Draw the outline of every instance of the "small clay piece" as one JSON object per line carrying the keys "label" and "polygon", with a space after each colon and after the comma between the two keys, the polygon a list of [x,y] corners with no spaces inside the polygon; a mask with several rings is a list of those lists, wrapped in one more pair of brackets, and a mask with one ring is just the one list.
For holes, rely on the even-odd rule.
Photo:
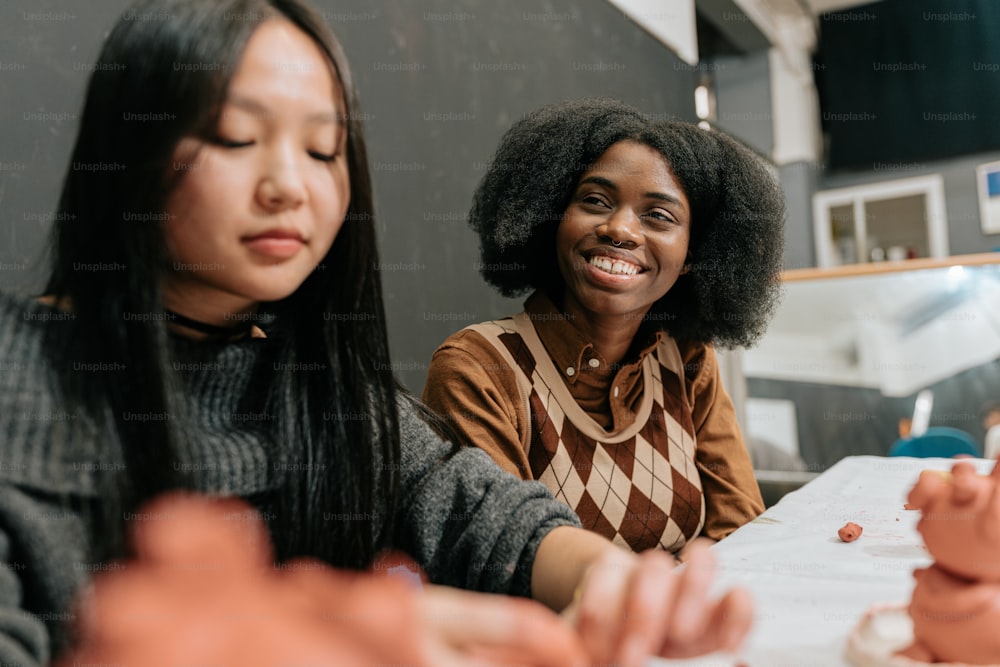
{"label": "small clay piece", "polygon": [[853,522],[849,522],[838,530],[838,535],[841,540],[845,542],[851,542],[857,539],[861,535],[863,528],[858,524]]}
{"label": "small clay piece", "polygon": [[918,507],[911,504],[910,503],[906,503],[905,505],[904,503],[904,509],[907,510],[915,510],[919,509]]}

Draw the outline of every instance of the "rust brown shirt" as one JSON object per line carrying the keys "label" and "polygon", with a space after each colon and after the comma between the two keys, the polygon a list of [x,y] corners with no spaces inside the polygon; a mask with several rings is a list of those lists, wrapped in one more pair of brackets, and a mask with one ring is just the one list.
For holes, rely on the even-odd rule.
{"label": "rust brown shirt", "polygon": [[[492,344],[476,331],[464,330],[449,337],[433,355],[423,398],[431,408],[443,415],[470,442],[487,451],[500,466],[523,479],[532,478],[528,451],[531,441],[531,416],[521,400],[515,372]],[[691,413],[697,443],[696,461],[705,498],[705,521],[702,534],[718,541],[762,512],[764,507],[749,458],[739,430],[731,400],[722,385],[714,349],[708,345],[678,343],[684,367],[684,389]],[[619,367],[610,366],[543,293],[535,293],[525,302],[525,310],[531,318],[540,339],[574,399],[587,414],[611,433],[632,424],[643,393],[642,359],[656,347],[656,339],[638,347]]]}

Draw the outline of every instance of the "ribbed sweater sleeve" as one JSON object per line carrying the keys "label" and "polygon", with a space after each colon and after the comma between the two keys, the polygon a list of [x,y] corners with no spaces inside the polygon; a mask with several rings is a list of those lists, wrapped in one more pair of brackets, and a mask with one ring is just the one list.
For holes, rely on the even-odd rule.
{"label": "ribbed sweater sleeve", "polygon": [[579,526],[579,521],[571,509],[556,500],[541,483],[522,481],[498,467],[488,455],[478,448],[464,447],[449,456],[451,445],[441,440],[405,401],[400,410],[402,453],[400,469],[403,493],[401,510],[396,519],[398,546],[422,564],[432,582],[486,592],[503,593],[529,597],[531,592],[531,569],[540,541],[555,527],[564,525]]}
{"label": "ribbed sweater sleeve", "polygon": [[75,611],[72,600],[79,587],[102,566],[88,561],[84,526],[80,515],[61,506],[55,498],[6,484],[0,486],[0,613],[0,665],[34,666],[47,664],[67,647],[67,630],[75,623]]}

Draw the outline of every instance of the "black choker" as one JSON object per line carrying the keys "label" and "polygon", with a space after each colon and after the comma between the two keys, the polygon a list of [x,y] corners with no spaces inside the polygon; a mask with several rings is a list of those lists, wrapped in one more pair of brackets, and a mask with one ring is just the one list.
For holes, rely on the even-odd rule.
{"label": "black choker", "polygon": [[215,339],[226,340],[249,335],[254,325],[249,319],[234,325],[226,326],[213,325],[189,318],[166,308],[164,312],[169,322],[200,333]]}

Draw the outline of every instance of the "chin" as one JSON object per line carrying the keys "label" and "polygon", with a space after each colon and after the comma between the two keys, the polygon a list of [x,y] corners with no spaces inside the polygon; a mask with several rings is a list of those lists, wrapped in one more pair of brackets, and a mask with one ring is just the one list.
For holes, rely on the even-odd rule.
{"label": "chin", "polygon": [[618,316],[634,313],[642,307],[628,298],[621,295],[616,295],[602,294],[597,298],[588,300],[586,303],[592,311],[603,315]]}
{"label": "chin", "polygon": [[257,301],[277,301],[288,297],[297,291],[311,275],[311,271],[305,270],[288,270],[293,267],[284,267],[286,270],[271,270],[256,272],[247,276],[243,286],[245,294]]}
{"label": "chin", "polygon": [[282,300],[289,297],[297,291],[304,281],[294,282],[273,281],[271,282],[253,286],[249,288],[245,287],[239,291],[248,298],[256,302],[273,302]]}

